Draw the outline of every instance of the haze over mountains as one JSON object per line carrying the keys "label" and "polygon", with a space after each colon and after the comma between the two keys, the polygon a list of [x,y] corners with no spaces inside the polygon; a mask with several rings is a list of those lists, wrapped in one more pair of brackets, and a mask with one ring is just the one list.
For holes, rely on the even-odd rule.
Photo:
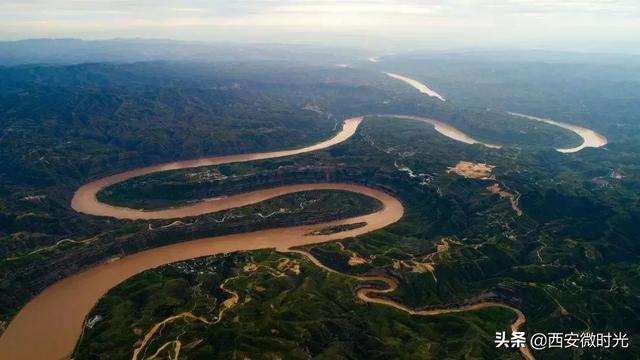
{"label": "haze over mountains", "polygon": [[122,39],[91,41],[76,39],[33,39],[29,40],[0,42],[0,65],[13,65],[29,63],[44,64],[75,64],[89,62],[130,62],[164,60],[177,61],[264,61],[275,60],[322,64],[341,63],[351,59],[364,57],[368,52],[356,49],[321,47],[305,45],[253,44],[212,43],[192,41],[179,41],[163,39],[150,40],[140,39]]}
{"label": "haze over mountains", "polygon": [[184,41],[165,39],[131,39],[87,40],[67,38],[63,39],[33,39],[14,41],[0,41],[0,65],[9,66],[23,64],[77,64],[91,62],[187,61],[206,62],[286,61],[302,64],[324,66],[358,64],[375,55],[380,59],[396,60],[398,57],[404,61],[439,60],[450,61],[525,62],[560,63],[623,64],[627,65],[640,64],[640,55],[613,53],[590,53],[566,51],[497,49],[491,50],[463,49],[437,50],[411,50],[392,54],[378,53],[374,50],[362,47],[322,46],[303,44],[260,43],[246,44],[220,42]]}

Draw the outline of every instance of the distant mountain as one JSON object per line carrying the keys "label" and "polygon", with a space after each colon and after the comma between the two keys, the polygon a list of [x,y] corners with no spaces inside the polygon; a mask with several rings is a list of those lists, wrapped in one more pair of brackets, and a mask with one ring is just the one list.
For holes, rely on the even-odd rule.
{"label": "distant mountain", "polygon": [[133,39],[121,39],[90,41],[75,39],[31,39],[27,40],[0,42],[0,65],[37,64],[76,64],[90,62],[130,62],[156,60],[189,61],[287,61],[311,64],[343,63],[364,57],[364,53],[354,49],[321,47],[302,45],[214,43],[157,39],[153,40]]}

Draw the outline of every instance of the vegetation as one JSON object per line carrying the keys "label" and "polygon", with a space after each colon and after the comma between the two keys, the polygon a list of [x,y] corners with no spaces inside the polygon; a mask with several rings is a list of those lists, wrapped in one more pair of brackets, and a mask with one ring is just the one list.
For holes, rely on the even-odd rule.
{"label": "vegetation", "polygon": [[[262,359],[285,358],[291,359],[324,358],[389,358],[408,359],[417,357],[456,358],[464,357],[512,359],[517,358],[511,351],[498,351],[491,345],[495,331],[507,327],[513,316],[505,309],[488,309],[479,312],[431,318],[409,317],[398,311],[384,307],[358,304],[352,295],[357,284],[343,276],[327,273],[304,258],[266,251],[258,251],[215,257],[208,257],[170,265],[137,276],[111,292],[94,310],[89,319],[100,319],[92,328],[87,330],[75,358],[80,359],[130,358],[131,347],[155,324],[177,314],[188,312],[214,322],[225,308],[219,323],[178,319],[168,324],[140,352],[147,357],[157,353],[162,357],[175,356],[178,341],[180,358],[243,358]],[[239,299],[232,305],[225,301],[233,298],[236,293]],[[446,341],[450,337],[457,341]]]}
{"label": "vegetation", "polygon": [[[171,225],[174,221],[121,221],[75,214],[68,205],[75,188],[90,179],[142,165],[183,158],[298,146],[328,137],[342,117],[368,113],[401,113],[425,115],[449,121],[478,139],[514,145],[499,150],[462,144],[444,137],[427,124],[382,117],[367,118],[352,140],[326,150],[295,157],[160,173],[117,184],[98,195],[104,201],[133,207],[160,208],[211,197],[285,184],[324,181],[348,181],[384,189],[403,201],[407,213],[398,223],[376,232],[340,242],[307,247],[322,263],[345,274],[383,273],[398,280],[398,290],[384,295],[415,308],[453,306],[485,299],[501,301],[520,309],[527,317],[525,332],[628,332],[631,349],[588,349],[581,353],[558,349],[534,353],[538,359],[627,359],[640,353],[640,330],[636,321],[640,308],[640,253],[636,225],[640,219],[640,133],[630,105],[624,133],[604,149],[587,149],[575,154],[560,154],[550,147],[570,145],[575,139],[565,131],[479,109],[470,98],[438,104],[377,73],[360,70],[317,68],[281,69],[271,64],[213,65],[150,63],[144,64],[2,68],[0,162],[0,313],[5,322],[33,295],[59,278],[105,260],[156,246],[213,235],[286,225],[310,223],[370,212],[380,205],[366,197],[340,192],[311,192],[289,195],[245,208],[183,220],[183,225]],[[227,310],[217,325],[190,318],[172,322],[144,349],[146,356],[174,351],[178,334],[184,358],[309,358],[519,358],[514,351],[497,351],[493,343],[494,331],[506,330],[514,315],[509,310],[493,309],[436,317],[415,317],[384,306],[360,304],[353,295],[359,284],[345,275],[327,273],[300,255],[259,251],[193,260],[144,272],[113,289],[95,308],[76,356],[83,359],[127,358],[154,324],[187,311],[212,323],[232,290],[238,293],[239,302]],[[494,164],[492,180],[468,179],[446,171],[460,161]],[[496,183],[514,195],[523,214],[519,217],[508,200],[486,189]]]}

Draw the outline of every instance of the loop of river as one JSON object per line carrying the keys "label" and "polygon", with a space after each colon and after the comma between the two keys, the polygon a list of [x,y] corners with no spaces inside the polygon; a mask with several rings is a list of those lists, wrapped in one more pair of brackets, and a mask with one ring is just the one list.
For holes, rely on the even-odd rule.
{"label": "loop of river", "polygon": [[[12,320],[0,339],[0,353],[3,359],[63,359],[69,357],[81,333],[85,318],[95,304],[107,291],[135,274],[166,264],[204,256],[224,253],[271,248],[281,251],[291,251],[290,248],[353,237],[377,230],[396,222],[403,216],[404,208],[399,200],[382,191],[360,185],[341,183],[322,183],[290,185],[254,191],[218,199],[208,199],[181,207],[154,211],[147,211],[109,205],[98,201],[96,195],[103,188],[137,177],[164,171],[291,156],[324,149],[347,140],[355,133],[364,117],[355,117],[344,121],[343,128],[332,138],[310,146],[289,150],[211,157],[166,163],[137,169],[95,180],[79,188],[75,193],[71,204],[73,209],[85,214],[135,220],[144,219],[168,219],[190,217],[253,204],[282,195],[311,190],[338,190],[354,192],[375,198],[384,205],[381,209],[371,214],[318,224],[280,228],[194,240],[141,251],[112,262],[104,263],[61,280],[47,288],[26,304]],[[394,279],[378,275],[357,277],[358,280],[383,282],[385,289],[361,288],[356,294],[362,301],[389,306],[413,315],[434,315],[493,307],[509,308],[517,314],[511,329],[518,329],[524,324],[525,318],[522,312],[508,305],[494,302],[483,302],[459,307],[425,310],[414,310],[392,300],[370,295],[391,292],[398,286]],[[470,144],[481,144],[488,147],[499,148],[499,146],[480,142],[448,124],[428,118],[399,115],[379,115],[381,116],[428,123],[440,133],[455,140]],[[362,227],[331,234],[304,236],[328,227],[366,222]],[[526,359],[534,359],[527,348],[520,348],[521,355]],[[329,271],[333,271],[311,257],[313,262]]]}

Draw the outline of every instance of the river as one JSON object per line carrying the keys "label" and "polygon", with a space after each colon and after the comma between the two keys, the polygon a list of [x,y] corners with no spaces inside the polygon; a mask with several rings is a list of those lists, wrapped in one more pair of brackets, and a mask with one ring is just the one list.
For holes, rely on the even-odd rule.
{"label": "river", "polygon": [[[50,286],[27,303],[12,320],[0,340],[0,354],[5,358],[14,360],[29,359],[63,359],[70,355],[82,331],[85,317],[101,297],[110,289],[127,279],[143,271],[170,263],[209,255],[269,248],[287,252],[292,247],[314,244],[357,236],[383,228],[399,220],[403,215],[404,209],[399,200],[382,191],[359,185],[340,183],[325,183],[290,185],[254,191],[216,199],[210,199],[176,208],[153,211],[147,211],[109,205],[99,202],[96,196],[99,191],[111,185],[136,177],[164,171],[290,156],[320,150],[343,142],[353,136],[364,117],[355,117],[345,120],[342,128],[334,137],[313,145],[289,150],[211,157],[166,163],[137,169],[106,177],[88,183],[77,190],[72,200],[72,209],[85,214],[135,220],[142,219],[165,219],[189,217],[257,203],[274,197],[297,192],[316,190],[341,190],[362,194],[378,200],[384,205],[379,211],[366,215],[319,224],[278,228],[188,241],[142,251],[111,262],[104,263],[63,279]],[[421,121],[433,126],[441,133],[453,139],[467,143],[479,143],[472,138],[447,124],[431,119],[407,116],[383,115],[411,121]],[[365,226],[328,235],[308,235],[327,227],[365,222]],[[402,305],[386,303],[397,308]],[[358,296],[363,297],[365,293],[360,292]]]}
{"label": "river", "polygon": [[434,97],[442,101],[446,101],[446,99],[438,93],[430,88],[426,85],[414,79],[393,73],[385,72],[386,75],[393,78],[404,82],[408,84],[416,89],[420,92],[425,94],[431,97]]}

